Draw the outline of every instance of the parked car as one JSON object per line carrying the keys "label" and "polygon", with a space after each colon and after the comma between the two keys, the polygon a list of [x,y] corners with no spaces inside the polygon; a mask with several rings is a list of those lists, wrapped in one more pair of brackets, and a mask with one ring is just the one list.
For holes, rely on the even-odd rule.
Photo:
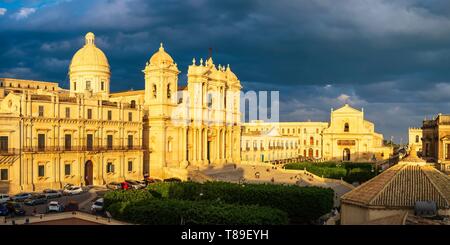
{"label": "parked car", "polygon": [[0,204],[3,204],[10,200],[10,196],[7,194],[0,194]]}
{"label": "parked car", "polygon": [[97,199],[92,205],[91,208],[91,212],[94,213],[103,211],[104,205],[104,199],[102,198]]}
{"label": "parked car", "polygon": [[174,178],[170,178],[164,179],[164,182],[182,182],[182,180],[178,178],[172,177]]}
{"label": "parked car", "polygon": [[110,182],[110,183],[106,185],[107,189],[114,190],[121,189],[122,187],[121,183],[117,182]]}
{"label": "parked car", "polygon": [[15,215],[25,215],[26,212],[25,211],[20,203],[11,201],[6,203],[6,206],[10,213],[14,214]]}
{"label": "parked car", "polygon": [[127,182],[132,189],[140,189],[145,188],[145,184],[142,184],[137,181],[133,180],[125,180],[125,182]]}
{"label": "parked car", "polygon": [[63,205],[59,204],[59,202],[55,201],[50,201],[47,208],[47,212],[62,212],[64,210]]}
{"label": "parked car", "polygon": [[9,211],[5,204],[0,204],[0,216],[7,216],[9,215]]}
{"label": "parked car", "polygon": [[20,193],[16,195],[15,195],[10,198],[12,202],[13,201],[15,202],[19,201],[23,201],[27,199],[32,197],[32,194],[30,193]]}
{"label": "parked car", "polygon": [[73,184],[68,183],[64,185],[63,189],[66,190],[64,189],[69,189],[71,187],[75,185]]}
{"label": "parked car", "polygon": [[77,202],[73,200],[69,201],[67,205],[64,207],[64,211],[78,211],[79,207],[78,202]]}
{"label": "parked car", "polygon": [[147,181],[150,185],[150,183],[155,183],[162,182],[162,180],[157,178],[153,178],[149,177],[148,179],[147,177]]}
{"label": "parked car", "polygon": [[73,186],[68,189],[64,190],[63,193],[67,195],[75,195],[80,194],[84,191],[83,190],[80,186]]}
{"label": "parked car", "polygon": [[62,196],[62,195],[61,191],[54,190],[50,189],[45,189],[43,192],[47,199],[58,198]]}
{"label": "parked car", "polygon": [[33,205],[46,204],[47,202],[47,197],[45,195],[41,194],[42,195],[35,195],[30,198],[25,200],[24,203],[26,205],[35,206]]}

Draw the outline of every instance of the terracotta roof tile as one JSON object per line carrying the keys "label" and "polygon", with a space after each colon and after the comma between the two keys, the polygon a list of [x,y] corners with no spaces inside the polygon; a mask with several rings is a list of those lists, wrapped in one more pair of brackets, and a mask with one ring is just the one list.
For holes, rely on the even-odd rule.
{"label": "terracotta roof tile", "polygon": [[432,166],[412,163],[399,163],[372,179],[342,196],[342,202],[348,202],[366,206],[412,207],[414,207],[416,201],[432,200],[436,202],[438,208],[450,208],[450,178],[436,169]]}

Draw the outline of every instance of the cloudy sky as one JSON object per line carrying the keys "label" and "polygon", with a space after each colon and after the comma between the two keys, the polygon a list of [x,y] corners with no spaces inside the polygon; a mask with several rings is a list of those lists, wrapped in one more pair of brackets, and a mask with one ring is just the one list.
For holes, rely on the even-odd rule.
{"label": "cloudy sky", "polygon": [[142,89],[144,85],[142,68],[161,42],[179,65],[181,72],[180,83],[185,83],[187,67],[194,58],[207,57],[209,47],[213,48],[215,64],[230,64],[233,71],[237,74],[246,90],[280,90],[280,100],[281,121],[296,121],[311,120],[328,121],[331,107],[337,108],[346,103],[358,108],[364,108],[367,119],[374,122],[377,130],[387,138],[394,136],[395,141],[406,140],[408,126],[419,126],[424,117],[431,117],[440,112],[450,114],[450,2],[445,0],[420,1],[416,0],[353,0],[339,1],[338,5],[335,0],[279,0],[275,1],[233,0],[178,0],[151,1],[147,0],[64,0],[46,1],[26,0],[22,1],[2,0],[0,4],[0,77],[11,77],[59,82],[63,88],[68,86],[67,72],[71,57],[83,45],[85,32],[92,31],[97,35],[96,43],[108,56],[112,71],[112,90]]}

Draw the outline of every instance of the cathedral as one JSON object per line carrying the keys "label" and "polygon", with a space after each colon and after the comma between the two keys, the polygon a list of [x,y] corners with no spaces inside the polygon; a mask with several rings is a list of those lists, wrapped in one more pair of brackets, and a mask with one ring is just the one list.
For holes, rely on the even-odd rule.
{"label": "cathedral", "polygon": [[146,89],[114,93],[109,92],[111,72],[107,56],[95,45],[95,35],[89,32],[85,37],[85,45],[74,54],[69,69],[69,90],[59,87],[59,83],[5,78],[0,78],[0,192],[40,191],[46,188],[60,188],[66,184],[83,185],[103,185],[113,181],[122,181],[126,179],[142,179],[144,174],[160,178],[173,177],[186,178],[188,170],[233,163],[240,163],[240,82],[229,66],[215,65],[212,58],[193,60],[187,71],[187,86],[178,86],[179,69],[173,59],[165,50],[162,44],[145,65],[143,72]]}

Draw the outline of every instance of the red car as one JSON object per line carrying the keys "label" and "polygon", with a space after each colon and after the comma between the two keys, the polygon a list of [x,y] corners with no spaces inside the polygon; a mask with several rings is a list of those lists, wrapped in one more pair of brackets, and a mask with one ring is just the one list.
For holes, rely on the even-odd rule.
{"label": "red car", "polygon": [[124,190],[128,190],[130,187],[130,185],[126,182],[122,182],[121,184],[121,188]]}

